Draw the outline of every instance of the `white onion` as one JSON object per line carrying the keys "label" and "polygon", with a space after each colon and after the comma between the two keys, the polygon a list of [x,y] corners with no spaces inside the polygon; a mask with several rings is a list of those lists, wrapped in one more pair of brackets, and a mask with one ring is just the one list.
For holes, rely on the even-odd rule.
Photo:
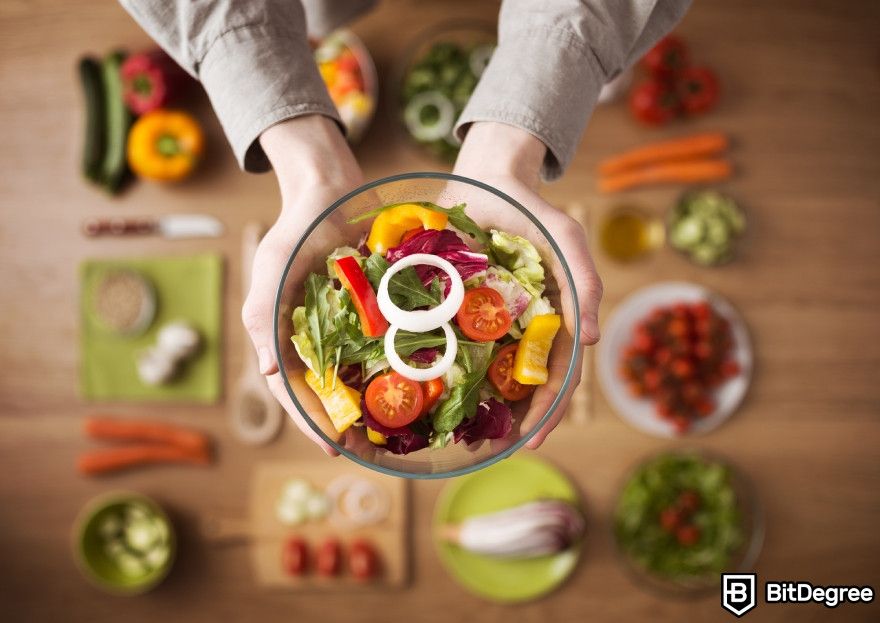
{"label": "white onion", "polygon": [[[414,254],[405,257],[392,264],[382,277],[377,295],[379,309],[390,324],[402,329],[415,332],[424,332],[433,330],[452,319],[458,311],[464,299],[464,286],[461,278],[454,266],[445,259],[429,254]],[[450,290],[444,301],[436,307],[428,310],[405,311],[396,306],[391,300],[388,289],[390,280],[395,274],[404,269],[416,265],[429,265],[440,269],[448,275],[450,282]]]}
{"label": "white onion", "polygon": [[395,349],[395,337],[399,327],[393,324],[389,326],[384,338],[385,355],[391,368],[403,376],[413,381],[424,382],[440,377],[451,368],[456,358],[458,342],[449,322],[444,322],[442,326],[446,340],[446,345],[443,357],[430,368],[416,368],[405,363]]}

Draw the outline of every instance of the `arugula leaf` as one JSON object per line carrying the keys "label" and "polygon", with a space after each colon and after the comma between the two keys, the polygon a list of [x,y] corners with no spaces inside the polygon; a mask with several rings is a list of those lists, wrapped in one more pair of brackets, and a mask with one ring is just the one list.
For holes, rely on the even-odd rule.
{"label": "arugula leaf", "polygon": [[[419,307],[432,307],[440,304],[440,297],[436,295],[437,289],[432,285],[432,292],[428,291],[422,283],[413,267],[408,267],[395,274],[390,280],[388,288],[392,302],[400,308],[409,311]],[[389,262],[381,254],[373,253],[365,262],[364,271],[373,288],[378,290],[381,279],[390,266]]]}
{"label": "arugula leaf", "polygon": [[303,305],[294,309],[292,318],[294,329],[294,335],[290,337],[296,351],[300,358],[313,373],[320,376],[318,360],[308,330],[308,323],[306,317],[306,309]]}
{"label": "arugula leaf", "polygon": [[[336,346],[336,336],[334,330],[333,319],[338,312],[339,300],[330,278],[311,273],[307,278],[305,284],[305,313],[309,336],[315,353],[315,363],[321,372],[318,376],[323,384],[324,372],[329,366],[330,356]],[[334,301],[331,304],[331,295]]]}
{"label": "arugula leaf", "polygon": [[465,374],[462,383],[451,389],[449,397],[440,404],[434,414],[432,422],[434,430],[440,433],[452,432],[465,418],[473,417],[477,410],[480,394],[480,388],[485,377],[486,369],[482,368]]}
{"label": "arugula leaf", "polygon": [[[448,217],[450,225],[467,234],[484,247],[489,246],[490,236],[465,213],[466,203],[458,204],[449,209],[430,202],[404,202],[414,204],[435,211],[445,213]],[[354,224],[378,216],[381,212],[404,204],[398,203],[380,207],[350,219],[347,223]]]}

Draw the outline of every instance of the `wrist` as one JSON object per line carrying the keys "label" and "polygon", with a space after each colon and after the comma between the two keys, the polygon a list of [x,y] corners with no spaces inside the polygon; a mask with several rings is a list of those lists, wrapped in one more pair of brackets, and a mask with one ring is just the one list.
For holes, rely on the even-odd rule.
{"label": "wrist", "polygon": [[346,140],[335,121],[323,115],[311,114],[288,119],[270,127],[262,133],[259,140],[276,174],[282,196],[301,188],[318,186],[345,187],[357,185],[362,181],[361,172]]}
{"label": "wrist", "polygon": [[470,176],[477,174],[484,177],[512,176],[534,189],[539,185],[540,173],[546,153],[546,146],[536,137],[530,133],[515,126],[497,122],[485,121],[473,123],[467,133],[455,165],[455,171]]}

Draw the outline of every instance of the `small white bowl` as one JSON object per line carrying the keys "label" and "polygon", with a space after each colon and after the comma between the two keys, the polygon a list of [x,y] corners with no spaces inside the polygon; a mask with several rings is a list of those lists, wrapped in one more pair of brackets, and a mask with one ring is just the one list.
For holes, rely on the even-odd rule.
{"label": "small white bowl", "polygon": [[634,397],[618,374],[624,350],[632,338],[634,327],[656,307],[703,301],[709,301],[721,316],[729,320],[733,341],[733,359],[740,365],[740,374],[724,382],[715,392],[717,407],[712,414],[694,421],[687,435],[704,434],[718,427],[734,413],[745,397],[751,378],[753,363],[753,353],[748,330],[741,316],[727,300],[701,286],[685,282],[665,282],[643,288],[633,293],[618,305],[604,326],[597,354],[597,374],[605,396],[617,414],[634,427],[655,437],[668,438],[679,437],[672,424],[658,416],[652,399]]}

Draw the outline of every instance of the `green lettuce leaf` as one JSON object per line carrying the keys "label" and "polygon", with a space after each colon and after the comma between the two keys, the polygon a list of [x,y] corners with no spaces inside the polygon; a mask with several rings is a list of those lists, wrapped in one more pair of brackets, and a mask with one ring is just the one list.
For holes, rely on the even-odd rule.
{"label": "green lettuce leaf", "polygon": [[491,234],[490,248],[498,264],[510,271],[530,294],[535,297],[539,297],[544,289],[545,274],[540,255],[534,245],[523,237],[510,234],[492,229]]}

